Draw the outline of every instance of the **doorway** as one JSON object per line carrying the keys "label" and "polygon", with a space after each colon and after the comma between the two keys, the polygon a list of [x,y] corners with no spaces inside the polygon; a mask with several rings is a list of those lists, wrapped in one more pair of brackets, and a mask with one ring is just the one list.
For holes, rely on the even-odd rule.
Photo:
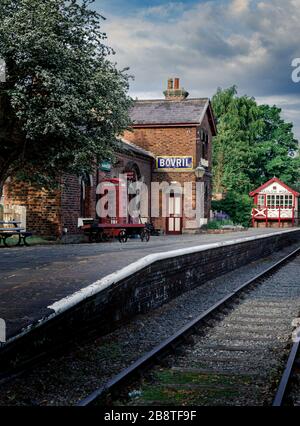
{"label": "doorway", "polygon": [[172,235],[178,235],[182,234],[183,221],[182,218],[182,196],[181,194],[177,194],[173,192],[173,193],[170,194],[168,201],[168,206],[167,229],[167,234]]}

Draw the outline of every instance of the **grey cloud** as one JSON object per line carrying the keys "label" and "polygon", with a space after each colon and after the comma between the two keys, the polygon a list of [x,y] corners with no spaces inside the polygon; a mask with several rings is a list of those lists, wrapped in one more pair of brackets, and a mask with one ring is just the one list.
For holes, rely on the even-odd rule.
{"label": "grey cloud", "polygon": [[[136,77],[131,89],[134,94],[160,96],[168,77],[177,75],[182,78],[182,83],[191,95],[211,96],[217,88],[237,84],[241,92],[253,96],[267,97],[276,96],[279,100],[285,95],[299,97],[300,86],[293,83],[291,79],[291,59],[300,56],[299,33],[300,11],[300,0],[272,0],[253,1],[233,0],[225,3],[217,1],[202,3],[182,12],[180,16],[164,21],[146,19],[147,13],[125,18],[111,17],[104,25],[109,37],[109,42],[117,52],[117,59],[121,67],[130,66],[132,72]],[[296,123],[298,134],[300,138],[300,118],[290,111],[289,115]],[[165,10],[166,15],[173,9],[169,4]],[[162,17],[164,5],[159,8]],[[300,104],[293,108],[300,111]],[[288,112],[288,104],[283,109]]]}

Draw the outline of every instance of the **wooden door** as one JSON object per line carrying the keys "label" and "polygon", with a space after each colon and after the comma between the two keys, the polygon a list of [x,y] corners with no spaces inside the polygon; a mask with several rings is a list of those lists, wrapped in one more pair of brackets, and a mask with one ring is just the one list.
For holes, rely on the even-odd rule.
{"label": "wooden door", "polygon": [[182,234],[182,198],[181,194],[176,194],[172,193],[169,198],[168,205],[167,229],[167,234],[176,235]]}

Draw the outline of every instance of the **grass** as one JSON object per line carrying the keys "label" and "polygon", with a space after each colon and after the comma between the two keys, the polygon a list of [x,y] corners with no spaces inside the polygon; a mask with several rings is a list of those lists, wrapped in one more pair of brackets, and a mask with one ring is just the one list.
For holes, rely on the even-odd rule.
{"label": "grass", "polygon": [[[44,238],[40,236],[31,236],[33,237],[28,237],[26,240],[29,245],[29,246],[44,245],[49,245],[58,244],[59,242],[53,239],[48,238]],[[18,237],[13,236],[7,240],[7,243],[12,247],[16,246],[16,245],[18,241]],[[3,247],[3,241],[1,244],[1,247]]]}
{"label": "grass", "polygon": [[187,405],[213,403],[222,400],[237,398],[242,388],[247,387],[251,381],[250,377],[221,375],[216,373],[209,374],[194,372],[177,371],[164,369],[154,372],[151,382],[145,383],[142,387],[142,396],[134,401],[139,405],[147,405],[154,401],[166,405]]}
{"label": "grass", "polygon": [[47,238],[44,238],[40,236],[33,236],[27,238],[27,241],[30,246],[39,245],[51,245],[59,243],[56,240]]}

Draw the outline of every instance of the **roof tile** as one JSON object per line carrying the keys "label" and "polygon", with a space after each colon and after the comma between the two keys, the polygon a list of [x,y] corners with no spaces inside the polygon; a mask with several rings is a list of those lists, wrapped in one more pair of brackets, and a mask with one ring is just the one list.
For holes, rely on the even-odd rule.
{"label": "roof tile", "polygon": [[189,99],[181,101],[155,100],[142,100],[136,101],[130,112],[130,116],[133,123],[137,125],[150,124],[200,124],[201,118],[205,109],[209,101],[207,98],[201,98],[197,99]]}

